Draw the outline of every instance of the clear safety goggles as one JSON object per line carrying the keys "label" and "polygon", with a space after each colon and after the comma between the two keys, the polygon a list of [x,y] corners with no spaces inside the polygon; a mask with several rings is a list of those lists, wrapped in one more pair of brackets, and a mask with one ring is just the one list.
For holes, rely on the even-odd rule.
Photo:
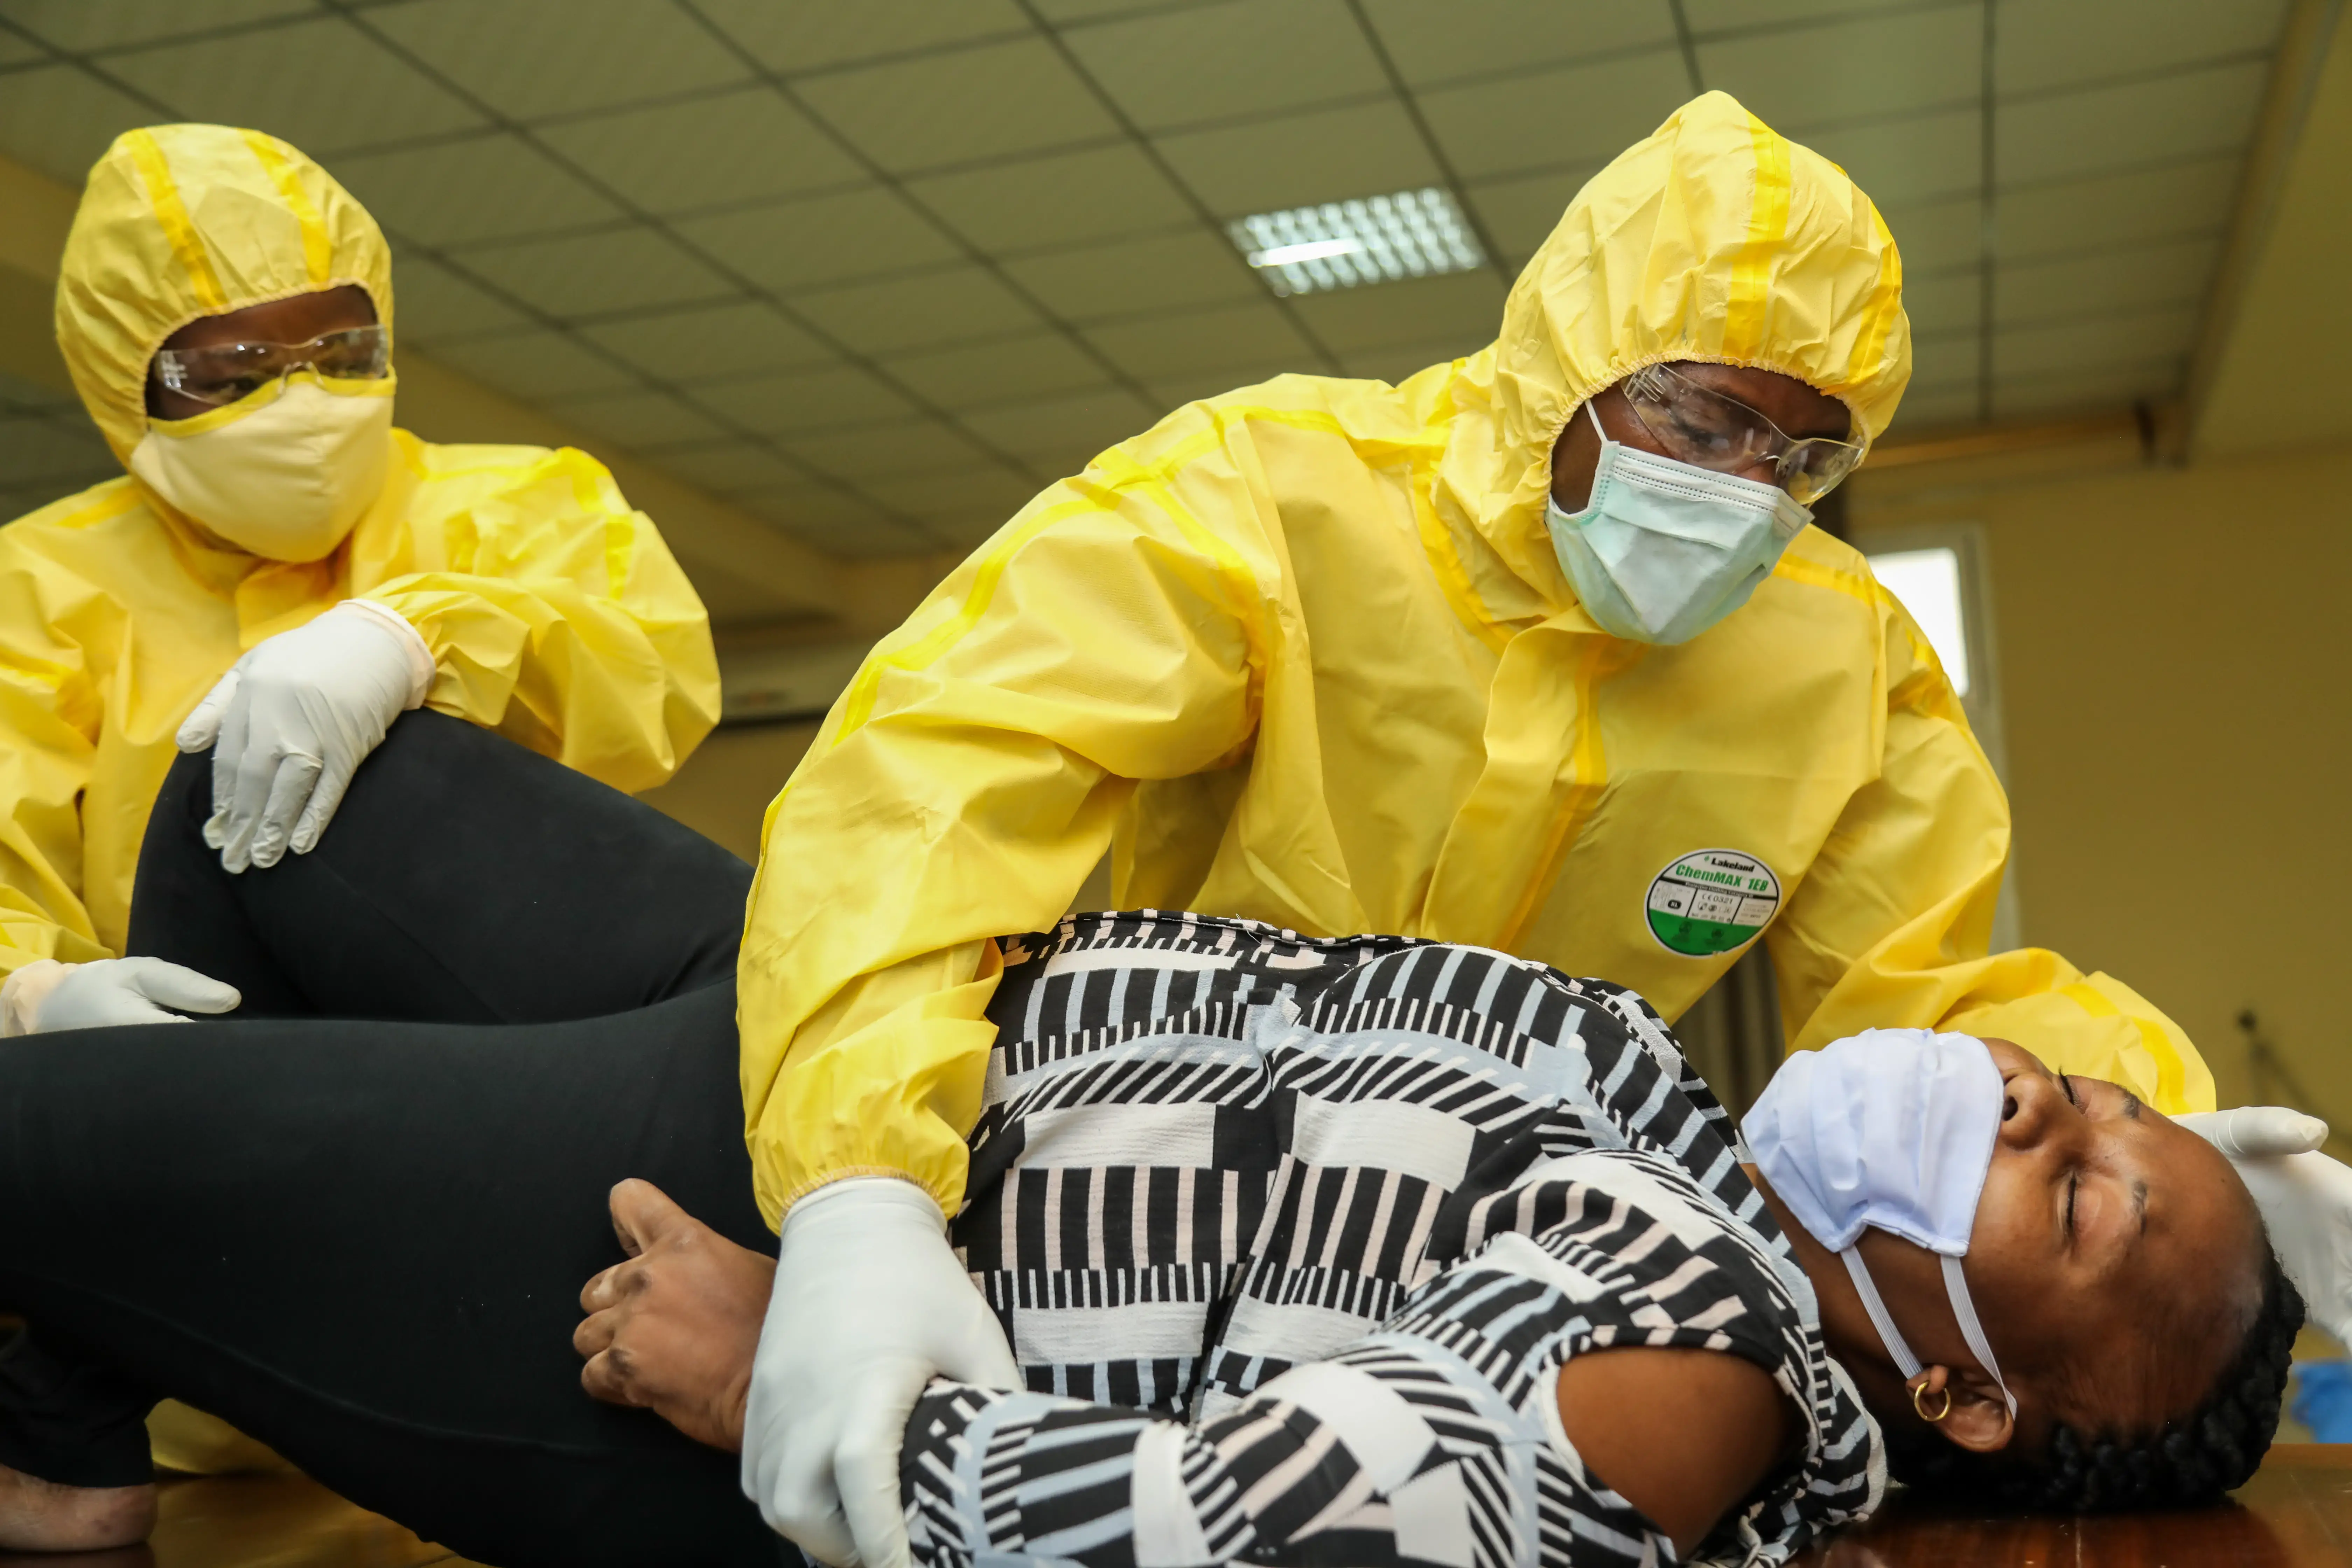
{"label": "clear safety goggles", "polygon": [[206,405],[219,406],[236,403],[299,369],[310,369],[325,379],[380,379],[389,371],[389,332],[379,323],[327,333],[305,343],[236,342],[188,349],[159,351],[155,357],[156,373],[163,387]]}
{"label": "clear safety goggles", "polygon": [[1864,458],[1863,446],[1824,437],[1791,439],[1761,413],[1659,363],[1636,371],[1618,384],[1636,419],[1668,456],[1710,471],[1738,473],[1769,463],[1776,468],[1774,482],[1800,504],[1810,506],[1847,477]]}

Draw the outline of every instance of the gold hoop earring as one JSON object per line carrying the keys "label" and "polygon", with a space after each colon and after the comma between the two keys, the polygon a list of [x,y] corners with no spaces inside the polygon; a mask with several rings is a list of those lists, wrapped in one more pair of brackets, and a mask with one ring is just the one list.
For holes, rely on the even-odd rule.
{"label": "gold hoop earring", "polygon": [[1928,1390],[1925,1381],[1912,1387],[1911,1394],[1916,1414],[1922,1419],[1931,1424],[1939,1423],[1952,1412],[1952,1395],[1948,1386],[1939,1390],[1943,1402],[1941,1407],[1932,1415],[1924,1408],[1924,1395]]}

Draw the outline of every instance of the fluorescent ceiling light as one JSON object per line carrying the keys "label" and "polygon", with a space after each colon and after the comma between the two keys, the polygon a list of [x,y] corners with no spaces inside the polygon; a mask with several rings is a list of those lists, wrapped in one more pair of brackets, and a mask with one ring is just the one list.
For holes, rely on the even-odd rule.
{"label": "fluorescent ceiling light", "polygon": [[1451,195],[1434,187],[1245,216],[1228,224],[1228,234],[1252,267],[1261,269],[1276,295],[1284,296],[1479,268],[1486,261]]}

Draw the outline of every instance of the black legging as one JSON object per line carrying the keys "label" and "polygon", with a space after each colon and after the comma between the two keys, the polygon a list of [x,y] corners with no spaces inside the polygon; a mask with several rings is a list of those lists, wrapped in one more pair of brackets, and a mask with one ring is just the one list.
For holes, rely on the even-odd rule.
{"label": "black legging", "polygon": [[[640,804],[459,721],[421,711],[404,718],[360,771],[320,847],[268,869],[227,876],[199,832],[210,804],[209,757],[180,759],[159,798],[139,866],[130,946],[236,984],[246,999],[231,1021],[87,1031],[0,1041],[0,1303],[33,1325],[0,1365],[0,1463],[68,1485],[130,1485],[150,1477],[142,1415],[156,1398],[172,1396],[227,1419],[337,1490],[467,1556],[499,1564],[763,1563],[793,1560],[739,1491],[736,1458],[693,1444],[650,1413],[596,1405],[581,1391],[572,1342],[580,1285],[621,1257],[600,1197],[617,1180],[641,1175],[737,1243],[774,1251],[752,1200],[737,1077],[732,973],[750,867]],[[319,1027],[319,1016],[413,1020]]]}

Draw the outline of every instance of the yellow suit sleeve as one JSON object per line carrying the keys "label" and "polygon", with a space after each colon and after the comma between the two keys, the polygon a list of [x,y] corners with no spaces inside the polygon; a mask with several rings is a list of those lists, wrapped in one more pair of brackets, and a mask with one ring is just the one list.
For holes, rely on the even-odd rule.
{"label": "yellow suit sleeve", "polygon": [[115,956],[99,942],[80,893],[84,857],[79,802],[92,770],[103,712],[83,646],[60,626],[99,629],[120,620],[114,607],[49,571],[0,568],[0,976],[44,957],[74,963]]}
{"label": "yellow suit sleeve", "polygon": [[993,1027],[984,1016],[1001,963],[994,938],[1038,930],[1059,919],[1106,847],[1136,780],[1187,774],[1237,753],[1253,730],[1253,576],[1232,549],[1192,520],[1231,499],[1208,494],[1179,521],[1169,515],[1165,487],[1113,485],[1098,469],[1046,490],[954,574],[867,659],[769,815],[741,960],[739,1009],[747,1122],[759,1201],[772,1225],[799,1195],[835,1178],[874,1172],[912,1176],[953,1215],[964,1191],[967,1133],[977,1118]]}
{"label": "yellow suit sleeve", "polygon": [[628,507],[601,463],[566,447],[523,470],[515,486],[443,522],[456,570],[425,571],[389,579],[361,595],[388,605],[417,628],[438,669],[426,705],[491,729],[618,789],[635,792],[665,782],[718,721],[720,690],[707,612],[648,517]]}
{"label": "yellow suit sleeve", "polygon": [[1782,916],[1767,933],[1791,1048],[1812,1048],[1870,1026],[1933,1026],[2015,1041],[2053,1068],[2122,1083],[2166,1113],[2214,1109],[2211,1073],[2179,1026],[2131,989],[2105,974],[2085,975],[2055,952],[2039,949],[1988,952],[1994,910],[2011,845],[2008,801],[1933,654],[1901,607],[1884,604],[1888,691],[1880,776],[1854,796]]}

